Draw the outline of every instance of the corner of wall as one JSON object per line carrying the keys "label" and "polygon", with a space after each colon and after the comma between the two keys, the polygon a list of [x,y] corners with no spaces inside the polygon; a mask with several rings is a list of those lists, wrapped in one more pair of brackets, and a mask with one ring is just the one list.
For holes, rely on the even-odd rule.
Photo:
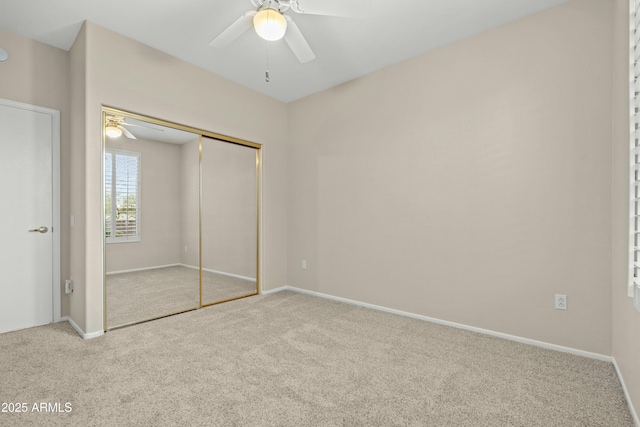
{"label": "corner of wall", "polygon": [[85,209],[84,205],[85,197],[85,163],[84,159],[86,135],[86,124],[85,120],[86,108],[86,76],[87,38],[86,25],[83,25],[70,51],[70,105],[71,111],[70,130],[70,212],[70,277],[74,283],[74,291],[69,297],[69,318],[82,330],[86,330],[85,271]]}

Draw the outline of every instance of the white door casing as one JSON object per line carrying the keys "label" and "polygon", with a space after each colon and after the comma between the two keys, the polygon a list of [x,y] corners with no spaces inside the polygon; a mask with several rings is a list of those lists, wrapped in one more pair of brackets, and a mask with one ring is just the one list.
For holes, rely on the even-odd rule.
{"label": "white door casing", "polygon": [[[60,120],[58,111],[7,100],[0,99],[0,216],[0,333],[60,321],[60,251],[59,200],[59,142]],[[28,231],[46,226],[46,233]]]}

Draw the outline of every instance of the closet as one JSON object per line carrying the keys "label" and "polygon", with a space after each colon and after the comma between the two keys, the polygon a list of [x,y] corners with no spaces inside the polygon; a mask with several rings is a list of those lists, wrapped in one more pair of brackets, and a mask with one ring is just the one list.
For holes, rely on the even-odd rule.
{"label": "closet", "polygon": [[239,139],[109,107],[103,107],[103,160],[104,288],[104,329],[108,330],[143,322],[257,294],[260,288],[261,145]]}

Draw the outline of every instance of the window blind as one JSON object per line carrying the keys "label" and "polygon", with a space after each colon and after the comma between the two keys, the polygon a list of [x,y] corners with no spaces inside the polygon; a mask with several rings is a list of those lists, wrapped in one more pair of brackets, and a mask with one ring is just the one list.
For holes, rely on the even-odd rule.
{"label": "window blind", "polygon": [[118,150],[108,149],[105,152],[105,234],[107,242],[140,241],[140,190],[140,153],[128,152]]}
{"label": "window blind", "polygon": [[[630,277],[628,289],[628,295],[634,298],[634,293],[640,285],[640,45],[640,13],[638,9],[640,5],[640,0],[630,0],[630,9],[631,13],[630,26],[630,101],[631,132],[630,173],[631,177],[630,194]],[[635,301],[637,307],[638,301]]]}

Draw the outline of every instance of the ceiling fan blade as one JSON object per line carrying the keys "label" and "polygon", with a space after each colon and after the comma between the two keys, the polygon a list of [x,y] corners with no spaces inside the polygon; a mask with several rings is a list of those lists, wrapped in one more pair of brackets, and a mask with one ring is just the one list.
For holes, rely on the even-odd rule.
{"label": "ceiling fan blade", "polygon": [[290,16],[286,15],[284,16],[287,21],[287,29],[284,38],[286,42],[301,63],[305,63],[314,59],[315,55],[301,32]]}
{"label": "ceiling fan blade", "polygon": [[254,10],[243,13],[244,14],[223,31],[209,43],[209,46],[217,48],[224,48],[239,37],[250,28],[253,26],[253,18],[257,12]]}
{"label": "ceiling fan blade", "polygon": [[156,131],[160,131],[164,132],[164,129],[154,127],[150,126],[146,126],[135,124],[125,122],[121,122],[120,125],[127,126],[137,127],[144,128]]}
{"label": "ceiling fan blade", "polygon": [[121,130],[126,137],[130,139],[137,139],[132,133],[123,126],[119,125],[116,127]]}
{"label": "ceiling fan blade", "polygon": [[364,18],[368,16],[370,7],[370,0],[291,0],[292,9],[298,13],[305,14],[345,17],[358,18]]}

